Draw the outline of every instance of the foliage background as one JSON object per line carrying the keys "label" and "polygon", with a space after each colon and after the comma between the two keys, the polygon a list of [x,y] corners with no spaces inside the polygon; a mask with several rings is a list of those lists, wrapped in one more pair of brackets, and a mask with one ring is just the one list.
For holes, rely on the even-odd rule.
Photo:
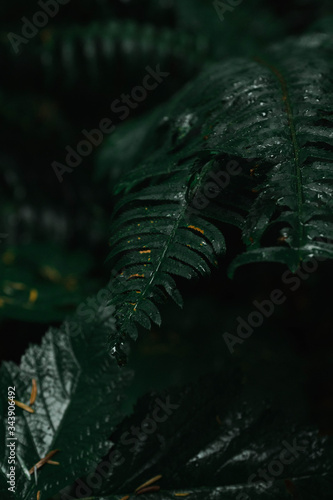
{"label": "foliage background", "polygon": [[[94,128],[100,119],[109,115],[110,102],[142,81],[147,64],[154,66],[159,63],[172,75],[142,102],[126,121],[132,120],[164,102],[196,74],[209,61],[242,55],[249,56],[259,53],[270,43],[281,41],[287,36],[305,33],[315,25],[324,31],[331,27],[332,6],[330,1],[290,0],[287,9],[283,3],[260,0],[245,0],[221,21],[209,0],[72,1],[16,56],[9,51],[6,35],[7,31],[19,32],[21,15],[29,16],[36,11],[35,2],[14,1],[1,4],[0,38],[2,63],[0,79],[0,137],[1,193],[0,232],[8,235],[0,245],[0,298],[6,302],[0,308],[0,359],[18,362],[30,343],[39,343],[48,325],[58,326],[63,318],[83,299],[106,284],[111,270],[105,262],[110,218],[114,202],[111,193],[112,182],[120,173],[110,170],[107,177],[97,174],[109,154],[107,140],[72,173],[64,176],[64,183],[59,183],[51,167],[52,160],[63,161],[66,144],[75,145],[81,138],[81,130]],[[181,287],[185,302],[183,312],[170,303],[162,307],[163,324],[142,335],[137,344],[131,346],[130,365],[136,372],[136,382],[128,394],[127,412],[138,396],[146,392],[189,381],[208,370],[235,363],[246,369],[249,379],[276,397],[276,404],[288,405],[288,386],[295,384],[309,419],[327,433],[333,432],[333,347],[331,302],[332,262],[321,263],[318,271],[309,277],[296,292],[286,292],[288,299],[231,358],[222,339],[222,332],[235,329],[237,315],[247,316],[255,299],[264,300],[274,288],[280,288],[284,266],[277,264],[253,264],[238,271],[232,281],[225,273],[232,256],[243,248],[237,231],[229,229],[230,251],[211,277],[188,283],[182,280]],[[106,34],[99,26],[112,21],[119,39],[114,58],[101,62],[93,52],[82,50],[90,36],[98,37],[101,47]],[[191,54],[177,50],[184,35],[204,38],[202,53]],[[73,63],[69,70],[61,53],[62,43],[74,51]],[[55,57],[48,69],[42,66],[40,53],[54,50]],[[33,307],[26,307],[31,289],[38,289],[39,296]],[[24,282],[27,288],[10,290],[8,282]],[[148,23],[155,27],[152,35],[145,27]],[[163,27],[170,33],[163,38]]]}

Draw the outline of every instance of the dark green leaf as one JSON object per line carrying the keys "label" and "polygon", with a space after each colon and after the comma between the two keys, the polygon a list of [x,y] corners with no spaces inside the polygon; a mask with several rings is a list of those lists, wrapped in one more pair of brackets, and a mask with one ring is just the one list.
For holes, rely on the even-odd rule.
{"label": "dark green leaf", "polygon": [[[158,499],[175,498],[175,493],[190,492],[189,498],[234,500],[263,499],[290,499],[290,493],[294,499],[311,500],[330,498],[333,482],[332,475],[333,453],[332,438],[318,436],[317,430],[306,425],[297,425],[285,416],[270,409],[269,398],[264,399],[255,389],[250,390],[241,383],[240,374],[231,371],[222,373],[214,379],[208,378],[186,389],[169,391],[162,395],[152,395],[141,400],[138,404],[133,415],[125,419],[112,438],[117,444],[111,451],[118,456],[109,465],[110,471],[99,491],[87,493],[95,498],[129,494],[131,499],[136,497],[132,493],[139,485],[160,473],[163,477],[157,482],[161,487],[161,493],[154,493]],[[97,469],[96,477],[102,477],[101,469]],[[70,491],[75,494],[75,487]]]}
{"label": "dark green leaf", "polygon": [[[164,285],[164,276],[172,274],[188,278],[208,273],[207,261],[214,264],[217,254],[224,250],[223,239],[215,224],[222,222],[240,227],[248,251],[233,261],[231,272],[241,264],[263,261],[283,262],[294,270],[305,260],[314,257],[333,257],[331,212],[333,144],[332,126],[333,98],[331,81],[333,45],[330,36],[317,34],[289,40],[269,50],[264,59],[250,61],[239,59],[213,65],[182,91],[155,116],[149,115],[145,125],[146,139],[141,138],[128,154],[128,162],[132,167],[119,181],[116,192],[124,194],[115,209],[110,243],[112,262],[115,270],[120,273],[115,279],[115,300],[119,305],[118,294],[122,294],[123,302],[117,309],[119,332],[137,334],[132,325],[136,312],[148,297],[154,300],[154,287]],[[111,347],[118,353],[119,339],[111,336]],[[127,143],[131,130],[125,130],[122,142]],[[137,285],[137,299],[130,282],[134,278]],[[149,141],[148,155],[145,160],[143,150]]]}
{"label": "dark green leaf", "polygon": [[[121,420],[120,405],[125,385],[128,380],[129,371],[121,371],[111,358],[105,354],[105,333],[113,328],[112,308],[105,305],[105,301],[95,297],[82,304],[75,315],[58,329],[53,328],[48,331],[40,346],[31,346],[23,357],[20,367],[8,362],[3,363],[0,373],[1,385],[0,413],[1,417],[0,436],[2,443],[10,443],[7,426],[8,387],[15,386],[15,399],[25,404],[29,403],[33,377],[37,382],[37,398],[33,408],[36,412],[31,414],[26,411],[16,407],[15,437],[16,437],[16,495],[8,494],[7,475],[9,468],[8,461],[9,447],[4,447],[0,453],[0,489],[2,498],[16,498],[22,500],[36,500],[37,491],[42,491],[43,498],[47,498],[58,491],[84,472],[89,470],[106,451],[109,444],[107,439],[115,425]],[[34,476],[27,473],[31,468],[51,451],[56,449],[60,449],[53,459],[60,462],[59,467],[46,464],[38,471],[38,485],[35,484]]]}

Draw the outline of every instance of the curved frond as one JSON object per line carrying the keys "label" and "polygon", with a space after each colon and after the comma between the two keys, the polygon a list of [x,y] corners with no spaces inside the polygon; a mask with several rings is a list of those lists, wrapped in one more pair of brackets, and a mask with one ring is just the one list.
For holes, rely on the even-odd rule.
{"label": "curved frond", "polygon": [[113,272],[117,274],[111,283],[114,297],[111,302],[117,306],[117,316],[119,329],[111,339],[113,351],[116,355],[120,346],[119,335],[135,339],[137,335],[136,323],[150,329],[151,321],[160,324],[161,318],[155,303],[170,295],[178,305],[183,304],[172,275],[188,279],[209,273],[210,265],[217,265],[217,255],[223,253],[225,249],[224,239],[219,229],[198,210],[191,211],[189,192],[190,185],[189,180],[192,162],[188,160],[179,170],[161,184],[147,186],[134,194],[130,193],[120,201],[116,210],[118,214],[112,226],[112,235],[110,239],[111,250],[109,257],[113,263]]}
{"label": "curved frond", "polygon": [[115,210],[110,243],[113,268],[118,275],[113,280],[121,338],[111,338],[112,348],[115,353],[125,337],[137,337],[135,322],[149,328],[150,320],[161,322],[154,303],[166,292],[181,303],[169,275],[176,275],[187,278],[208,273],[208,263],[215,264],[216,255],[224,251],[224,241],[213,220],[232,224],[240,228],[248,251],[233,262],[231,272],[240,264],[256,261],[282,261],[294,271],[302,260],[312,256],[333,257],[333,247],[329,240],[333,233],[331,212],[333,144],[332,119],[332,41],[325,34],[303,37],[298,41],[290,40],[269,50],[263,59],[249,60],[237,59],[211,66],[164,107],[154,121],[146,127],[147,135],[131,148],[127,161],[133,166],[118,182],[116,193],[124,193]]}

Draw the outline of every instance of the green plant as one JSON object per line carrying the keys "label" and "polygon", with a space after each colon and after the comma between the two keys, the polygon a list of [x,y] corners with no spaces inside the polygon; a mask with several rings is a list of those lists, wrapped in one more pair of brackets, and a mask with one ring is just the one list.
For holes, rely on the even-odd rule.
{"label": "green plant", "polygon": [[[136,339],[135,321],[148,328],[150,319],[159,323],[159,316],[153,303],[163,297],[162,288],[180,304],[180,298],[170,275],[176,275],[188,278],[209,272],[209,264],[217,264],[216,257],[225,250],[225,239],[218,229],[219,222],[235,225],[241,229],[243,242],[248,249],[231,263],[230,274],[241,264],[265,261],[285,263],[294,272],[302,261],[313,257],[330,258],[332,254],[330,212],[332,145],[332,91],[329,80],[332,49],[331,38],[325,35],[316,41],[310,35],[296,41],[290,40],[268,52],[264,59],[253,61],[236,60],[214,65],[186,87],[151,120],[140,128],[147,133],[131,150],[127,163],[133,166],[117,185],[115,194],[124,193],[116,208],[110,241],[112,266],[119,274],[111,284],[115,294],[112,303],[116,305],[119,327],[115,337],[111,337],[112,346],[118,350],[124,334]],[[117,169],[118,157],[114,154],[110,159]],[[120,135],[115,140],[126,145],[126,139]],[[127,132],[129,142],[132,132],[130,128]],[[116,142],[114,152],[121,151]]]}
{"label": "green plant", "polygon": [[[150,23],[157,19],[154,28],[144,25],[138,2],[130,1],[127,12],[122,2],[100,2],[91,25],[85,24],[90,2],[83,2],[80,24],[56,19],[52,28],[27,45],[27,56],[16,60],[17,75],[32,65],[40,75],[39,88],[47,89],[42,76],[45,60],[51,84],[47,91],[58,104],[46,121],[52,134],[66,123],[70,137],[78,135],[72,121],[60,110],[73,98],[80,80],[80,97],[97,88],[107,96],[114,66],[121,55],[127,79],[135,82],[150,53],[174,66],[177,76],[168,86],[164,98],[192,78],[175,96],[150,110],[143,108],[127,123],[120,125],[101,147],[91,171],[71,176],[69,187],[65,187],[64,211],[58,211],[59,195],[50,200],[19,167],[20,155],[11,155],[4,139],[2,149],[1,221],[5,238],[0,256],[0,313],[3,337],[10,334],[11,319],[34,322],[56,322],[42,338],[40,346],[30,345],[19,364],[3,361],[0,370],[0,498],[30,500],[130,500],[142,495],[142,499],[236,500],[263,499],[323,500],[333,498],[333,450],[330,423],[310,411],[303,378],[313,380],[312,364],[331,366],[332,349],[321,348],[311,357],[288,325],[296,310],[308,351],[306,321],[319,333],[330,325],[330,299],[320,321],[316,315],[318,290],[332,274],[330,266],[302,278],[309,286],[301,295],[291,295],[292,312],[275,311],[274,323],[268,313],[252,338],[230,355],[221,334],[249,315],[249,297],[266,304],[271,291],[279,291],[281,274],[288,272],[293,280],[303,264],[331,259],[333,235],[332,216],[333,108],[331,19],[327,17],[305,35],[277,40],[285,31],[276,13],[264,6],[261,21],[272,21],[272,33],[263,26],[259,42],[244,32],[233,52],[244,57],[228,58],[222,40],[232,45],[244,23],[247,6],[223,36],[210,1],[179,2],[149,4]],[[38,97],[33,106],[13,88],[9,101],[23,103],[29,117],[27,122],[7,104],[5,89],[1,97],[10,140],[14,131],[34,122],[41,105]],[[111,279],[98,263],[105,254],[105,232],[109,234]],[[32,163],[36,155],[28,137],[23,149]],[[53,88],[57,74],[63,75],[64,94]],[[66,47],[77,57],[69,73]],[[208,60],[200,75],[193,76],[202,65],[204,53]],[[269,48],[263,47],[271,36],[276,43]],[[49,137],[43,126],[35,135]],[[324,392],[323,400],[330,408],[331,398]],[[37,224],[42,208],[48,216]],[[101,44],[100,59],[92,50]],[[260,267],[270,264],[266,277]],[[15,56],[6,51],[6,64]],[[168,302],[170,296],[183,312]],[[261,2],[252,2],[259,14]],[[247,329],[240,344],[250,336]],[[177,43],[185,40],[182,52]],[[193,43],[203,37],[204,45]],[[88,115],[93,123],[95,110]],[[109,23],[100,20],[110,15]]]}

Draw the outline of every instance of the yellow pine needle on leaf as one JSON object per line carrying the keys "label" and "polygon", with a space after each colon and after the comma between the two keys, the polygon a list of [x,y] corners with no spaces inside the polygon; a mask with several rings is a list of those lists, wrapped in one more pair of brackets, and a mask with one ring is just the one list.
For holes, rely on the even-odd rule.
{"label": "yellow pine needle on leaf", "polygon": [[147,493],[155,492],[160,490],[160,486],[156,485],[152,485],[145,488],[141,489],[138,491],[136,493],[137,496]]}
{"label": "yellow pine needle on leaf", "polygon": [[29,472],[32,475],[36,466],[36,469],[39,469],[53,457],[56,453],[60,451],[59,449],[55,449],[57,450],[53,450],[50,452],[42,459],[31,468]]}
{"label": "yellow pine needle on leaf", "polygon": [[35,289],[31,289],[29,295],[29,303],[34,303],[37,299],[38,295],[38,291]]}
{"label": "yellow pine needle on leaf", "polygon": [[36,379],[33,378],[32,381],[32,387],[30,399],[29,406],[31,406],[35,403],[37,395],[37,384]]}
{"label": "yellow pine needle on leaf", "polygon": [[19,401],[15,400],[9,399],[9,401],[14,401],[15,405],[20,408],[30,413],[35,413],[33,409],[29,406]]}
{"label": "yellow pine needle on leaf", "polygon": [[157,475],[147,481],[135,489],[135,492],[137,492],[142,489],[148,486],[149,486],[157,481],[162,478],[162,475]]}

